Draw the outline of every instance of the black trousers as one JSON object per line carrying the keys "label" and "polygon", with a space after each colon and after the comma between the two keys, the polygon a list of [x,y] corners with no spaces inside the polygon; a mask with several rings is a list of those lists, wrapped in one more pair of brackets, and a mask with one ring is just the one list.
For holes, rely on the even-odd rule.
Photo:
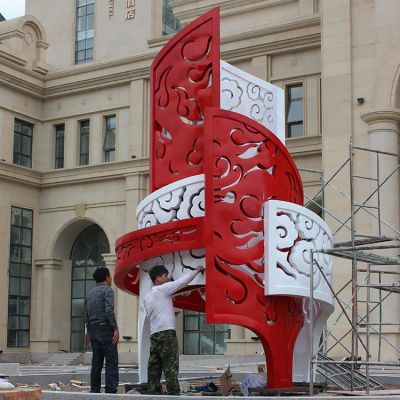
{"label": "black trousers", "polygon": [[116,393],[117,391],[119,381],[118,358],[117,346],[112,343],[113,329],[107,324],[99,324],[97,323],[90,326],[90,337],[93,355],[92,356],[91,381],[91,392],[98,393],[100,392],[101,384],[101,373],[103,366],[104,358],[106,362],[105,369],[105,393]]}

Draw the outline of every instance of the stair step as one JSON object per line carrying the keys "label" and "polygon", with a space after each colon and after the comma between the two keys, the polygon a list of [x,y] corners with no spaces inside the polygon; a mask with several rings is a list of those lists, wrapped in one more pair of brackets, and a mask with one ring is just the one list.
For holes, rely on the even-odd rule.
{"label": "stair step", "polygon": [[48,359],[41,363],[41,365],[48,366],[54,366],[52,365],[62,366],[71,365],[77,358],[81,357],[81,353],[56,353],[51,355]]}

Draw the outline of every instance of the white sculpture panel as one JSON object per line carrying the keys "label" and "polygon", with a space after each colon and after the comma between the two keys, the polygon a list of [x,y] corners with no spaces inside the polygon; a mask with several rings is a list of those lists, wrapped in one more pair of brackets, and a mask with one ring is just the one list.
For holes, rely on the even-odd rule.
{"label": "white sculpture panel", "polygon": [[285,119],[284,90],[275,85],[271,84],[241,70],[221,60],[220,65],[221,97],[221,109],[233,111],[246,116],[258,122],[267,128],[280,139],[281,143],[285,143]]}
{"label": "white sculpture panel", "polygon": [[204,216],[204,174],[189,177],[165,186],[154,192],[149,195],[139,203],[136,213],[139,228],[143,228],[152,226],[163,223],[197,217]]}
{"label": "white sculpture panel", "polygon": [[309,298],[304,298],[303,302],[304,324],[297,337],[293,354],[293,382],[310,382],[310,356],[311,350],[314,357],[317,353],[319,348],[321,335],[327,320],[332,313],[334,309],[333,305],[320,301],[314,300],[312,309],[313,313],[313,329],[312,333],[313,339],[313,349],[311,349],[310,344],[311,327],[310,320],[310,303]]}
{"label": "white sculpture panel", "polygon": [[[281,294],[297,296],[309,297],[310,290],[311,250],[321,250],[333,247],[332,234],[325,222],[317,215],[304,207],[283,201],[271,200],[264,203],[265,249],[265,263],[264,286],[266,295],[277,295]],[[313,278],[314,287],[313,294],[314,298],[330,304],[334,302],[329,287],[316,264],[318,264],[329,282],[332,278],[332,256],[322,253],[314,253]]]}
{"label": "white sculpture panel", "polygon": [[[331,248],[333,244],[331,231],[323,220],[313,212],[297,204],[274,200],[269,200],[264,205],[264,227],[265,259],[264,290],[266,295],[287,295],[304,297],[303,302],[304,324],[296,340],[293,356],[293,382],[310,382],[310,354],[316,355],[323,328],[333,309],[333,297],[325,278],[331,285],[332,277],[332,256],[322,253],[314,253],[313,280],[313,294],[314,300],[312,308],[313,316],[313,331],[310,333],[310,290],[311,250],[318,250]],[[313,337],[313,349],[310,348],[310,337],[311,333]],[[320,266],[325,276],[324,278],[316,264]]]}

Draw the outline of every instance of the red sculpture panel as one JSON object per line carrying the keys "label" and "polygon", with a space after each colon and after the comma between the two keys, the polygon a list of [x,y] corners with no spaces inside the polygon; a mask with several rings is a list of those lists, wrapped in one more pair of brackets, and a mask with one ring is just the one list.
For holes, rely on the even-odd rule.
{"label": "red sculpture panel", "polygon": [[203,218],[192,218],[184,220],[171,222],[142,229],[127,234],[119,238],[116,243],[116,252],[117,258],[115,274],[115,279],[116,285],[127,292],[139,295],[139,269],[135,267],[141,262],[145,260],[159,255],[182,250],[200,248],[204,248],[203,233]]}
{"label": "red sculpture panel", "polygon": [[209,108],[206,113],[206,166],[205,170],[206,182],[206,225],[205,229],[207,277],[206,292],[206,309],[207,321],[213,323],[231,323],[247,327],[256,333],[263,345],[267,359],[269,387],[284,387],[292,385],[292,363],[293,349],[297,335],[303,324],[302,304],[300,299],[292,297],[276,296],[265,297],[263,285],[263,260],[264,250],[262,205],[269,199],[277,199],[301,204],[303,196],[301,181],[296,167],[283,144],[266,128],[247,118],[235,113]]}
{"label": "red sculpture panel", "polygon": [[214,9],[196,20],[180,32],[175,35],[157,56],[152,65],[151,84],[152,99],[151,104],[151,192],[168,184],[203,172],[204,111],[206,107],[219,107],[220,97],[219,72],[219,9]]}

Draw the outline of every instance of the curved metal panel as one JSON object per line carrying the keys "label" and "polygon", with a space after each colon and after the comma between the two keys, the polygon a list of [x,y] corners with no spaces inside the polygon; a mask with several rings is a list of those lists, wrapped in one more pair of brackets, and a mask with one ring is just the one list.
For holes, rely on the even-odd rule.
{"label": "curved metal panel", "polygon": [[206,258],[206,308],[207,322],[237,324],[248,328],[255,332],[262,343],[266,356],[268,372],[268,387],[290,387],[292,383],[292,362],[294,343],[303,324],[302,302],[300,298],[285,296],[265,296],[263,283],[264,263],[264,238],[263,203],[270,199],[278,199],[301,204],[303,199],[303,192],[300,177],[294,162],[286,149],[276,136],[263,126],[248,118],[233,112],[210,108],[206,112],[206,143],[205,172],[206,215],[205,224]]}
{"label": "curved metal panel", "polygon": [[164,47],[157,56],[151,66],[151,184],[151,192],[175,181],[194,175],[203,173],[204,113],[205,107],[219,107],[220,101],[220,64],[219,9],[216,8],[198,18],[175,35]]}

